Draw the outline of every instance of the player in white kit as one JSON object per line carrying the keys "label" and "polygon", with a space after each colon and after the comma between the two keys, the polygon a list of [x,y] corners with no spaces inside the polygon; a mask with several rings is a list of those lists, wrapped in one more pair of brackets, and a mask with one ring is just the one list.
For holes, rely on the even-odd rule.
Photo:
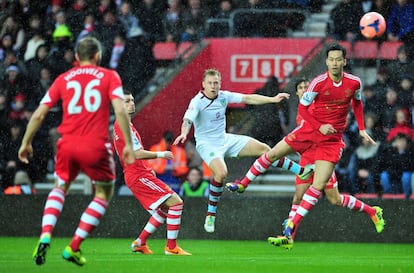
{"label": "player in white kit", "polygon": [[[266,96],[255,94],[244,94],[221,90],[221,76],[220,72],[214,69],[208,69],[204,72],[202,84],[203,88],[191,101],[184,115],[181,129],[181,133],[175,140],[173,145],[185,142],[192,125],[194,125],[194,133],[196,141],[196,148],[203,160],[207,163],[213,174],[210,184],[208,207],[207,215],[205,221],[204,227],[207,232],[214,232],[215,228],[215,221],[217,209],[217,205],[224,188],[224,182],[227,176],[228,172],[224,157],[258,157],[271,149],[268,145],[248,136],[232,134],[226,132],[226,110],[229,103],[236,103],[253,104],[257,105],[271,103],[277,103],[290,97],[289,93],[280,93],[273,97]],[[273,166],[289,170],[298,175],[303,179],[308,178],[313,171],[312,167],[302,167],[287,158],[281,158],[279,161],[274,163]]]}

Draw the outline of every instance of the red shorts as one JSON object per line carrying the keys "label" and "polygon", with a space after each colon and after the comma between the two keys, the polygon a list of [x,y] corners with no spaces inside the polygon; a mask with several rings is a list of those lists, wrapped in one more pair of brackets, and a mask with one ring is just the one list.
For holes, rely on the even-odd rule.
{"label": "red shorts", "polygon": [[171,188],[162,181],[149,172],[143,173],[132,173],[134,174],[125,173],[125,182],[135,197],[146,210],[149,211],[155,210],[169,198],[174,192]]}
{"label": "red shorts", "polygon": [[[315,163],[315,153],[314,148],[315,150],[315,146],[315,145],[308,149],[302,154],[301,155],[299,163],[302,166],[304,166]],[[337,187],[338,183],[337,178],[335,173],[334,171],[331,177],[325,187],[325,189],[331,189]],[[313,173],[308,179],[304,180],[299,179],[297,175],[296,177],[296,184],[312,184],[314,175]]]}
{"label": "red shorts", "polygon": [[80,137],[66,136],[59,139],[56,145],[57,149],[56,156],[55,172],[59,180],[63,181],[65,183],[73,181],[82,170],[92,181],[105,181],[112,182],[115,177],[115,165],[113,157],[113,151],[111,143],[101,139]]}
{"label": "red shorts", "polygon": [[302,155],[308,150],[311,149],[314,156],[314,160],[322,160],[331,162],[335,164],[340,160],[345,145],[342,139],[342,134],[334,134],[326,136],[321,134],[318,130],[315,130],[308,122],[304,122],[295,129],[284,138],[285,142],[293,149]]}

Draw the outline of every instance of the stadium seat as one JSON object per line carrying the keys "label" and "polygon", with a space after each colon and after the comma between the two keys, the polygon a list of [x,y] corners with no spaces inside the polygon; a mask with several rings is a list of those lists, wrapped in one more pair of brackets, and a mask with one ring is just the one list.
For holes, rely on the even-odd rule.
{"label": "stadium seat", "polygon": [[350,57],[352,54],[355,59],[376,59],[378,56],[378,45],[376,41],[362,41],[360,42],[355,42],[352,53],[351,51],[350,53]]}
{"label": "stadium seat", "polygon": [[340,42],[347,50],[348,54],[347,54],[350,58],[363,60],[366,59],[375,59],[379,58],[383,60],[389,60],[396,59],[397,51],[398,47],[403,44],[400,42],[384,42],[379,45],[377,41],[359,41],[354,43],[353,48],[350,42]]}
{"label": "stadium seat", "polygon": [[154,45],[153,50],[154,56],[156,60],[174,60],[176,56],[176,50],[177,46],[176,43],[172,42],[159,42]]}
{"label": "stadium seat", "polygon": [[346,49],[348,58],[359,59],[376,59],[378,50],[377,43],[374,41],[358,41],[353,44],[353,45],[349,42],[341,42],[341,46],[342,44]]}
{"label": "stadium seat", "polygon": [[154,56],[157,61],[171,61],[185,52],[187,53],[186,50],[193,44],[190,42],[183,42],[177,45],[175,42],[159,42],[154,45],[153,50]]}
{"label": "stadium seat", "polygon": [[383,59],[387,59],[389,60],[396,59],[397,53],[398,48],[402,45],[402,42],[385,42],[381,44],[380,49],[380,58]]}

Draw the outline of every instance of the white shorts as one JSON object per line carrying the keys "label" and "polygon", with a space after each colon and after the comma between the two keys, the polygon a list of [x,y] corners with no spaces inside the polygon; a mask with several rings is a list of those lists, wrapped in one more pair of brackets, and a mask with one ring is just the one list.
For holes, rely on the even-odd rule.
{"label": "white shorts", "polygon": [[245,147],[248,142],[252,138],[248,136],[231,134],[226,133],[224,141],[222,143],[212,142],[206,143],[208,142],[196,143],[196,149],[199,154],[204,161],[209,165],[212,160],[216,158],[237,157],[242,149]]}

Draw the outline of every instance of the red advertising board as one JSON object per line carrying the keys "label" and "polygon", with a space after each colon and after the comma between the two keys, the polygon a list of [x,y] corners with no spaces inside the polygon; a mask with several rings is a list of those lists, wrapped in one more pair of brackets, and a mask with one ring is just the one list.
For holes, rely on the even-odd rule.
{"label": "red advertising board", "polygon": [[211,66],[220,70],[222,74],[222,87],[229,90],[238,91],[244,93],[251,93],[263,86],[269,77],[277,77],[281,83],[285,78],[291,74],[298,65],[303,66],[304,57],[312,51],[319,43],[320,39],[210,39],[210,46]]}

